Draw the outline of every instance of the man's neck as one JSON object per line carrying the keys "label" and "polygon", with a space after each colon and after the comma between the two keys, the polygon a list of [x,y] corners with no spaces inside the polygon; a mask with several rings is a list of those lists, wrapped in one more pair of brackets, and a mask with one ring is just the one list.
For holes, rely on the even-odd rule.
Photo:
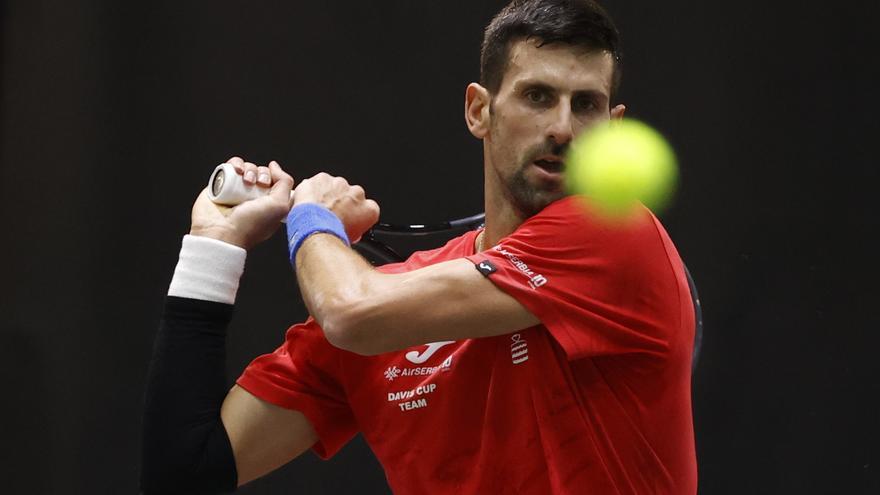
{"label": "man's neck", "polygon": [[506,198],[494,179],[487,174],[485,178],[485,197],[484,201],[485,215],[485,228],[483,233],[477,241],[482,243],[482,249],[486,249],[496,244],[503,238],[509,235],[525,221],[519,212],[513,207],[511,202]]}

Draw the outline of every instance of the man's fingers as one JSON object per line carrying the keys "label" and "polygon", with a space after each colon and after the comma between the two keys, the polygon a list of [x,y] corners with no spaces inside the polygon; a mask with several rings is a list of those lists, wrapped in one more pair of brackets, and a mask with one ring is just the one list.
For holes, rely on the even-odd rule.
{"label": "man's fingers", "polygon": [[240,175],[244,172],[243,166],[244,160],[238,156],[234,156],[229,159],[225,162],[232,165],[235,171]]}
{"label": "man's fingers", "polygon": [[374,213],[377,222],[380,215],[380,208],[377,202],[371,199],[367,199],[365,202],[368,208]]}
{"label": "man's fingers", "polygon": [[268,168],[273,184],[269,194],[279,201],[286,201],[290,207],[292,205],[292,196],[291,191],[294,184],[294,180],[290,175],[283,171],[278,163],[274,160],[270,163]]}
{"label": "man's fingers", "polygon": [[258,168],[255,164],[248,162],[243,162],[243,169],[244,170],[243,177],[243,181],[247,184],[256,184],[257,176],[257,168]]}
{"label": "man's fingers", "polygon": [[293,178],[283,170],[277,162],[273,160],[269,164],[268,168],[271,175],[272,181],[273,183],[281,180],[282,178],[286,178],[290,180],[291,186],[294,182]]}
{"label": "man's fingers", "polygon": [[365,199],[365,192],[364,190],[361,186],[357,185],[353,185],[355,186],[351,186],[351,191],[355,198],[361,200]]}
{"label": "man's fingers", "polygon": [[251,162],[247,162],[237,156],[233,156],[225,162],[231,164],[238,174],[241,175],[245,183],[251,184],[255,184],[266,187],[270,187],[273,182],[272,174],[269,167],[259,167]]}
{"label": "man's fingers", "polygon": [[268,167],[257,167],[257,185],[265,187],[271,187],[272,181],[270,171]]}

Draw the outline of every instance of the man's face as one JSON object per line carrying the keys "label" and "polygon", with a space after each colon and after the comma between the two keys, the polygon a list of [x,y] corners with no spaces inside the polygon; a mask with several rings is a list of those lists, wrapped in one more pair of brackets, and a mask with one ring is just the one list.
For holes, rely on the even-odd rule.
{"label": "man's face", "polygon": [[509,64],[498,92],[491,98],[489,131],[485,138],[487,162],[501,191],[523,217],[532,216],[550,203],[564,196],[564,159],[568,145],[580,132],[612,117],[622,116],[623,107],[609,108],[614,62],[610,53],[563,44],[550,44],[539,47],[536,40],[514,42],[511,47]]}

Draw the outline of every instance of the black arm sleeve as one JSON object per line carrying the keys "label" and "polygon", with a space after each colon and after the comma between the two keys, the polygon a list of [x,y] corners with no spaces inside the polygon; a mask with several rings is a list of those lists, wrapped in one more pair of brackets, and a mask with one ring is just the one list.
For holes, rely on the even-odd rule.
{"label": "black arm sleeve", "polygon": [[220,418],[221,405],[228,391],[225,373],[225,350],[226,328],[232,316],[233,306],[227,304],[168,296],[156,339],[147,382],[143,423],[141,489],[145,495],[177,493],[220,493],[234,491],[237,485],[237,474],[230,442]]}

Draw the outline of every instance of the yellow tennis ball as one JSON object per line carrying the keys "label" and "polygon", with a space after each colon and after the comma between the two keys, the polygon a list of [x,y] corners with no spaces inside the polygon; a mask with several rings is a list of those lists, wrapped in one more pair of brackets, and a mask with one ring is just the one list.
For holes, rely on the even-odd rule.
{"label": "yellow tennis ball", "polygon": [[656,213],[663,209],[670,201],[675,191],[678,174],[676,156],[671,146],[660,133],[645,123],[630,119],[621,119],[595,127],[577,137],[570,147],[566,162],[566,181],[569,192],[586,196],[603,211],[614,217],[626,216],[639,201]]}

